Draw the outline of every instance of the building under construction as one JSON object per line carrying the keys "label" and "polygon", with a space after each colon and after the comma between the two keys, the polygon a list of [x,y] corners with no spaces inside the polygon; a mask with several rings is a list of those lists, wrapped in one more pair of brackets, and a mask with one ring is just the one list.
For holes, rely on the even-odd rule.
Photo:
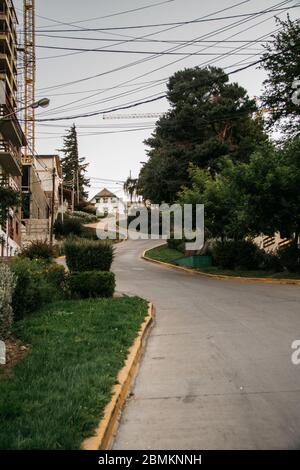
{"label": "building under construction", "polygon": [[[22,155],[21,151],[22,147],[26,146],[26,139],[16,115],[17,105],[17,92],[18,88],[17,77],[17,17],[12,0],[0,0],[0,172],[1,186],[5,188],[11,188],[17,191],[21,191],[22,163]],[[10,207],[8,210],[8,219],[0,228],[0,256],[13,256],[20,245],[21,241],[21,210],[18,208]]]}

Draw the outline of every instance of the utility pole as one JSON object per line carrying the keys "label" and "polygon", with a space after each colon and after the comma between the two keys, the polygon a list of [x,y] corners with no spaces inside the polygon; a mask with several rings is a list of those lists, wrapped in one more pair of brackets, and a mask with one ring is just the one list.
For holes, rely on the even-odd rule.
{"label": "utility pole", "polygon": [[61,184],[61,211],[62,211],[61,213],[62,223],[64,223],[64,197],[63,193],[64,187],[63,183],[63,179],[62,177]]}
{"label": "utility pole", "polygon": [[51,209],[51,213],[50,232],[50,246],[54,245],[53,244],[53,240],[54,224],[54,216],[55,198],[55,181],[56,173],[55,168],[53,168],[52,173],[52,190]]}
{"label": "utility pole", "polygon": [[73,176],[72,192],[72,212],[74,212],[75,200],[75,173]]}
{"label": "utility pole", "polygon": [[80,202],[80,198],[79,183],[79,170],[77,167],[77,202],[78,206]]}

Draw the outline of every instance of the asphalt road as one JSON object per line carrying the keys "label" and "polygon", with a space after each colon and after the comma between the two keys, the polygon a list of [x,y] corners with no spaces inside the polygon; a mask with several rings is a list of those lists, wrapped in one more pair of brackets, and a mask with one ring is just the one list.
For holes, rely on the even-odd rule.
{"label": "asphalt road", "polygon": [[300,286],[289,286],[216,280],[184,273],[150,263],[140,259],[140,252],[158,242],[140,241],[129,241],[119,245],[113,269],[117,276],[117,290],[144,297],[153,302],[156,308],[156,323],[149,339],[144,358],[137,376],[132,397],[127,403],[113,449],[158,449],[189,450],[198,449],[300,449],[300,367],[291,363],[291,343],[300,337]]}

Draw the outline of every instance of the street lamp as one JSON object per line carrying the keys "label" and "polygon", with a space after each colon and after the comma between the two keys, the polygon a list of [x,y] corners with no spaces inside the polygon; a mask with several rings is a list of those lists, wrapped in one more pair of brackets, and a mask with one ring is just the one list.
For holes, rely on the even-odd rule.
{"label": "street lamp", "polygon": [[48,107],[50,103],[50,99],[46,98],[43,98],[38,101],[34,103],[29,106],[30,107],[33,109],[36,109],[40,107],[42,108],[46,108]]}
{"label": "street lamp", "polygon": [[46,98],[43,98],[33,103],[28,106],[21,108],[2,117],[1,120],[1,121],[5,120],[10,117],[14,115],[19,112],[23,111],[26,109],[30,108],[34,109],[41,108],[46,108],[48,107],[50,103],[50,99]]}

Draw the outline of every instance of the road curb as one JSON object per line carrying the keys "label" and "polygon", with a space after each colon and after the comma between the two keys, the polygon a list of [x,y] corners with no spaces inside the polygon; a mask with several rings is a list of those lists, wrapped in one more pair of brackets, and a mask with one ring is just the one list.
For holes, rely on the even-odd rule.
{"label": "road curb", "polygon": [[149,304],[148,309],[148,314],[144,322],[141,327],[140,331],[132,346],[129,350],[129,354],[124,367],[119,372],[117,380],[118,380],[118,384],[113,387],[113,392],[111,400],[105,408],[103,417],[95,431],[95,435],[89,438],[85,439],[81,446],[81,449],[89,451],[106,450],[110,449],[114,436],[118,428],[120,414],[124,406],[134,377],[137,371],[144,349],[146,340],[149,334],[151,325],[152,325],[154,316],[154,309],[152,304]]}
{"label": "road curb", "polygon": [[145,250],[142,255],[141,258],[148,262],[161,265],[169,268],[185,272],[189,274],[199,275],[203,277],[211,278],[226,281],[253,282],[274,284],[277,285],[300,285],[300,280],[294,279],[283,279],[261,278],[251,278],[235,276],[228,276],[224,275],[212,274],[201,271],[183,267],[150,258],[146,254],[149,250]]}

